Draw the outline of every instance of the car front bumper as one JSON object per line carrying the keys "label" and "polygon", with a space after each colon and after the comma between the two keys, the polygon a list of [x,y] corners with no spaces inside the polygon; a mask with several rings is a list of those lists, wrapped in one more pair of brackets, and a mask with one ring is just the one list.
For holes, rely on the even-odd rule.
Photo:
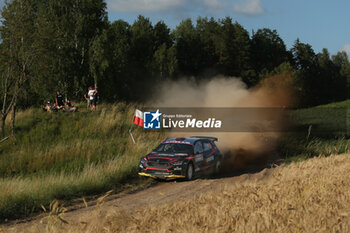
{"label": "car front bumper", "polygon": [[166,179],[168,179],[185,178],[186,164],[188,163],[183,163],[178,165],[166,164],[168,165],[154,163],[151,165],[143,163],[140,163],[138,167],[138,175],[143,176],[155,178]]}
{"label": "car front bumper", "polygon": [[179,167],[174,169],[174,167],[170,168],[157,168],[146,167],[142,168],[139,168],[139,173],[137,173],[141,176],[145,176],[148,177],[164,179],[177,178],[185,178],[184,169]]}
{"label": "car front bumper", "polygon": [[165,179],[169,179],[174,178],[172,179],[180,178],[184,178],[186,177],[182,175],[178,175],[169,173],[153,173],[139,172],[138,175],[147,177],[156,178]]}

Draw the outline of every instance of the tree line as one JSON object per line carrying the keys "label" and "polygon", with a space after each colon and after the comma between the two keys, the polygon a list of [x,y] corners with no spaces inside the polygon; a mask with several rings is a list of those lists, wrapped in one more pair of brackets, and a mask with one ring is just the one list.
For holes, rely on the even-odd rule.
{"label": "tree line", "polygon": [[174,80],[184,77],[193,77],[199,82],[217,75],[240,77],[248,87],[252,87],[271,74],[286,72],[290,73],[297,84],[300,101],[299,106],[306,107],[346,99],[349,91],[350,65],[347,54],[343,51],[331,56],[327,49],[316,54],[311,45],[304,43],[297,39],[289,51],[276,30],[265,28],[250,33],[241,25],[229,17],[219,19],[200,17],[195,21],[188,19],[181,21],[176,28],[171,29],[162,21],[153,24],[148,18],[139,15],[132,25],[122,20],[110,22],[106,10],[105,0],[8,0],[1,11],[0,44],[1,111],[3,120],[16,107],[24,108],[41,105],[45,100],[53,99],[55,92],[59,90],[72,99],[81,100],[88,86],[97,85],[102,101],[109,102],[122,101],[142,101],[158,82],[168,79]]}

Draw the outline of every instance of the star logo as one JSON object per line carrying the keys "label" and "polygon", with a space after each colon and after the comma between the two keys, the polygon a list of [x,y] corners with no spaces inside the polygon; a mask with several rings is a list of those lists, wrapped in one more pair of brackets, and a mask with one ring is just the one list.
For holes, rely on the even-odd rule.
{"label": "star logo", "polygon": [[145,129],[160,129],[161,127],[161,118],[160,120],[162,113],[158,110],[154,112],[144,112],[143,123],[144,130]]}
{"label": "star logo", "polygon": [[151,121],[152,122],[155,120],[159,121],[159,117],[163,114],[159,113],[159,108],[156,112],[151,114],[153,117]]}

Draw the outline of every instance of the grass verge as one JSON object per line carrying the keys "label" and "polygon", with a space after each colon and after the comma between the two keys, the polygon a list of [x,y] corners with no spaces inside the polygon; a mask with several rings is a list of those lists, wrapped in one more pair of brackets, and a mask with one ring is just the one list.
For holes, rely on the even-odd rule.
{"label": "grass verge", "polygon": [[137,178],[137,166],[139,158],[155,147],[165,136],[161,133],[143,133],[137,128],[134,133],[137,144],[133,144],[129,136],[128,132],[136,106],[119,103],[120,104],[99,106],[99,110],[94,112],[62,113],[45,113],[38,110],[32,109],[19,113],[16,138],[12,138],[1,145],[0,158],[0,221],[26,216],[41,209],[41,205],[48,206],[52,200],[63,200],[68,201],[75,198],[90,195],[99,194],[112,189],[117,189]]}

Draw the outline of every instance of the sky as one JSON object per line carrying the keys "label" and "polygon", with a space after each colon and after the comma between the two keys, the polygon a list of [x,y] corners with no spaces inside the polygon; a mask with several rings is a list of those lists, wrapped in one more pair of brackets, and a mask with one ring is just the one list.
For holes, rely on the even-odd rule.
{"label": "sky", "polygon": [[350,30],[346,26],[350,19],[350,0],[337,0],[333,1],[327,0],[106,0],[109,17],[110,22],[121,19],[132,24],[140,14],[149,18],[154,24],[162,19],[172,30],[184,19],[191,18],[195,21],[197,17],[213,17],[217,19],[228,16],[242,25],[247,30],[251,33],[261,28],[266,28],[275,29],[286,44],[288,49],[292,47],[296,39],[299,38],[301,42],[311,44],[316,53],[321,52],[323,48],[327,48],[331,54],[335,54],[339,51],[344,50],[350,55]]}

